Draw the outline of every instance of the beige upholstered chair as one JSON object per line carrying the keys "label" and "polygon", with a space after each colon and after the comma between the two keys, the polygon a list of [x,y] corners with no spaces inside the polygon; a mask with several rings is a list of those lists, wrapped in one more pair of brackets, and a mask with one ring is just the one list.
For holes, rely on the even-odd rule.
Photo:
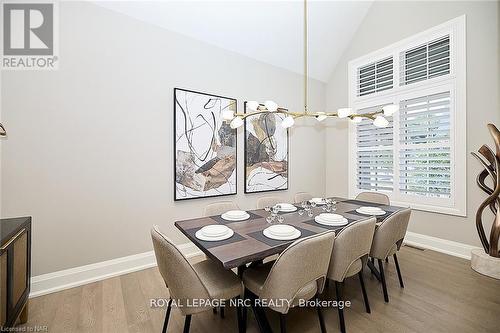
{"label": "beige upholstered chair", "polygon": [[361,192],[356,196],[356,200],[371,202],[380,204],[389,205],[390,205],[390,200],[388,196],[382,193],[376,192]]}
{"label": "beige upholstered chair", "polygon": [[[343,283],[346,278],[353,276],[357,274],[359,278],[365,305],[366,312],[370,313],[370,307],[364,283],[362,271],[367,261],[373,238],[375,228],[376,218],[372,217],[362,221],[356,222],[348,226],[339,232],[336,236],[329,267],[327,275],[328,279],[335,281],[335,286],[337,298],[337,302],[342,301],[342,293]],[[343,308],[338,307],[339,320],[341,332],[346,332],[343,312]]]}
{"label": "beige upholstered chair", "polygon": [[396,253],[400,248],[404,239],[407,229],[411,213],[411,209],[407,208],[396,212],[388,217],[376,228],[370,253],[370,257],[378,260],[379,271],[383,289],[384,299],[387,303],[389,301],[385,277],[382,260],[386,259],[390,256],[393,256],[401,288],[404,288],[404,284],[402,278],[400,269]]}
{"label": "beige upholstered chair", "polygon": [[220,215],[230,210],[237,210],[240,208],[234,202],[230,201],[220,201],[222,202],[217,202],[207,205],[204,210],[204,216],[211,216]]}
{"label": "beige upholstered chair", "polygon": [[[242,274],[245,287],[245,298],[254,299],[258,297],[268,301],[273,300],[277,302],[268,306],[273,310],[280,313],[281,332],[286,332],[286,315],[291,307],[298,305],[301,300],[307,301],[315,297],[323,291],[335,235],[333,231],[323,233],[307,237],[296,241],[281,253],[276,261],[249,268]],[[259,318],[259,307],[251,304],[259,324],[261,331],[271,331],[266,327],[262,327]],[[324,323],[320,307],[317,308],[321,331],[325,331]],[[283,303],[282,300],[289,300]]]}
{"label": "beige upholstered chair", "polygon": [[[172,242],[154,226],[151,233],[155,254],[159,270],[169,291],[170,297],[167,308],[163,329],[163,333],[167,332],[167,327],[171,309],[172,301],[174,299],[181,313],[185,316],[184,332],[188,332],[190,327],[191,315],[208,310],[212,309],[211,305],[201,306],[186,306],[188,303],[193,304],[193,299],[213,300],[226,300],[240,297],[243,290],[242,284],[239,278],[231,270],[226,270],[209,260],[205,260],[192,265]],[[241,329],[241,324],[240,309],[237,310],[239,328]]]}
{"label": "beige upholstered chair", "polygon": [[306,192],[297,192],[294,197],[295,203],[300,203],[302,202],[311,200],[313,197],[310,193]]}
{"label": "beige upholstered chair", "polygon": [[257,202],[257,208],[259,209],[263,209],[267,206],[271,207],[283,201],[281,198],[277,197],[261,197],[263,198],[259,198]]}

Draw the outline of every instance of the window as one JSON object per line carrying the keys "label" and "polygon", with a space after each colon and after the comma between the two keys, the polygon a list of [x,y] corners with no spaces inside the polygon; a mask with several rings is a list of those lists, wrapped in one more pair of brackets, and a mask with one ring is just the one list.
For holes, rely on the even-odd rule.
{"label": "window", "polygon": [[400,84],[405,85],[443,75],[450,74],[450,38],[448,35],[436,40],[406,51],[400,56],[401,59]]}
{"label": "window", "polygon": [[358,113],[373,112],[388,104],[399,104],[399,112],[388,118],[390,124],[385,128],[376,128],[370,120],[350,124],[349,139],[349,189],[351,197],[362,191],[379,191],[388,195],[395,204],[408,205],[416,209],[466,216],[466,155],[465,52],[465,17],[459,17],[446,23],[355,60],[349,62],[349,97],[351,107]]}
{"label": "window", "polygon": [[[363,120],[356,128],[356,137],[358,150],[357,159],[357,180],[359,189],[368,190],[385,190],[392,191],[394,186],[393,173],[393,125],[392,118],[387,118],[390,122],[389,126],[385,128],[375,127],[370,120]],[[373,112],[382,106],[361,109],[359,112],[366,113]]]}
{"label": "window", "polygon": [[358,96],[362,96],[393,88],[393,58],[390,57],[385,59],[377,61],[359,68],[358,71],[358,88],[357,90]]}

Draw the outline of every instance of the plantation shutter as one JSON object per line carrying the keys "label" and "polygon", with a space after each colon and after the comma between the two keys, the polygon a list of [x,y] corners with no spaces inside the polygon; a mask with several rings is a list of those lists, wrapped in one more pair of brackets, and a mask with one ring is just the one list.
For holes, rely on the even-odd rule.
{"label": "plantation shutter", "polygon": [[400,85],[406,85],[423,80],[432,78],[450,73],[450,36],[445,36],[438,39],[412,49],[402,52],[400,58]]}
{"label": "plantation shutter", "polygon": [[[392,117],[388,117],[390,124],[384,128],[379,128],[374,126],[371,120],[365,119],[357,125],[356,130],[357,152],[357,183],[358,189],[377,191],[383,190],[388,191],[392,191],[394,186],[393,171],[393,126]],[[382,109],[378,106],[376,107],[358,110],[358,113],[367,113]]]}
{"label": "plantation shutter", "polygon": [[389,57],[358,68],[357,83],[358,83],[357,90],[357,96],[362,96],[393,88],[393,58]]}
{"label": "plantation shutter", "polygon": [[451,179],[450,112],[450,92],[444,92],[401,101],[399,115],[400,124],[399,179],[399,188],[401,193],[430,197],[451,198]]}

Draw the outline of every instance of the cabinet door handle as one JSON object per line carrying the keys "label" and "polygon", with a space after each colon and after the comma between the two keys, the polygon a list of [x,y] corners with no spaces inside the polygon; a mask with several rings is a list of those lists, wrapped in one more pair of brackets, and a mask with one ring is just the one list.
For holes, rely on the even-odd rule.
{"label": "cabinet door handle", "polygon": [[16,234],[5,244],[0,248],[0,251],[3,251],[9,247],[10,245],[11,244],[25,232],[27,230],[24,228],[21,230]]}

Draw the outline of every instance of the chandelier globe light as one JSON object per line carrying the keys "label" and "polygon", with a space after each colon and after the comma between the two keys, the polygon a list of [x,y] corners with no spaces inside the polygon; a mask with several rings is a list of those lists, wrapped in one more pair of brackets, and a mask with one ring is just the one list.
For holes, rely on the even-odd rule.
{"label": "chandelier globe light", "polygon": [[302,112],[292,112],[285,108],[281,107],[274,101],[268,100],[263,103],[255,101],[246,101],[246,108],[251,112],[245,113],[236,113],[231,110],[224,110],[222,116],[224,120],[230,122],[230,127],[236,129],[244,124],[244,119],[248,117],[271,112],[284,115],[284,119],[280,122],[283,128],[291,128],[295,123],[295,119],[303,117],[315,118],[319,123],[328,118],[350,119],[354,123],[359,123],[366,119],[371,120],[375,127],[387,127],[390,122],[385,118],[391,116],[399,110],[399,106],[394,104],[385,105],[380,109],[373,112],[357,114],[352,108],[347,107],[338,109],[337,112],[309,112],[308,107],[308,55],[307,10],[307,0],[304,0],[304,70],[304,108]]}

